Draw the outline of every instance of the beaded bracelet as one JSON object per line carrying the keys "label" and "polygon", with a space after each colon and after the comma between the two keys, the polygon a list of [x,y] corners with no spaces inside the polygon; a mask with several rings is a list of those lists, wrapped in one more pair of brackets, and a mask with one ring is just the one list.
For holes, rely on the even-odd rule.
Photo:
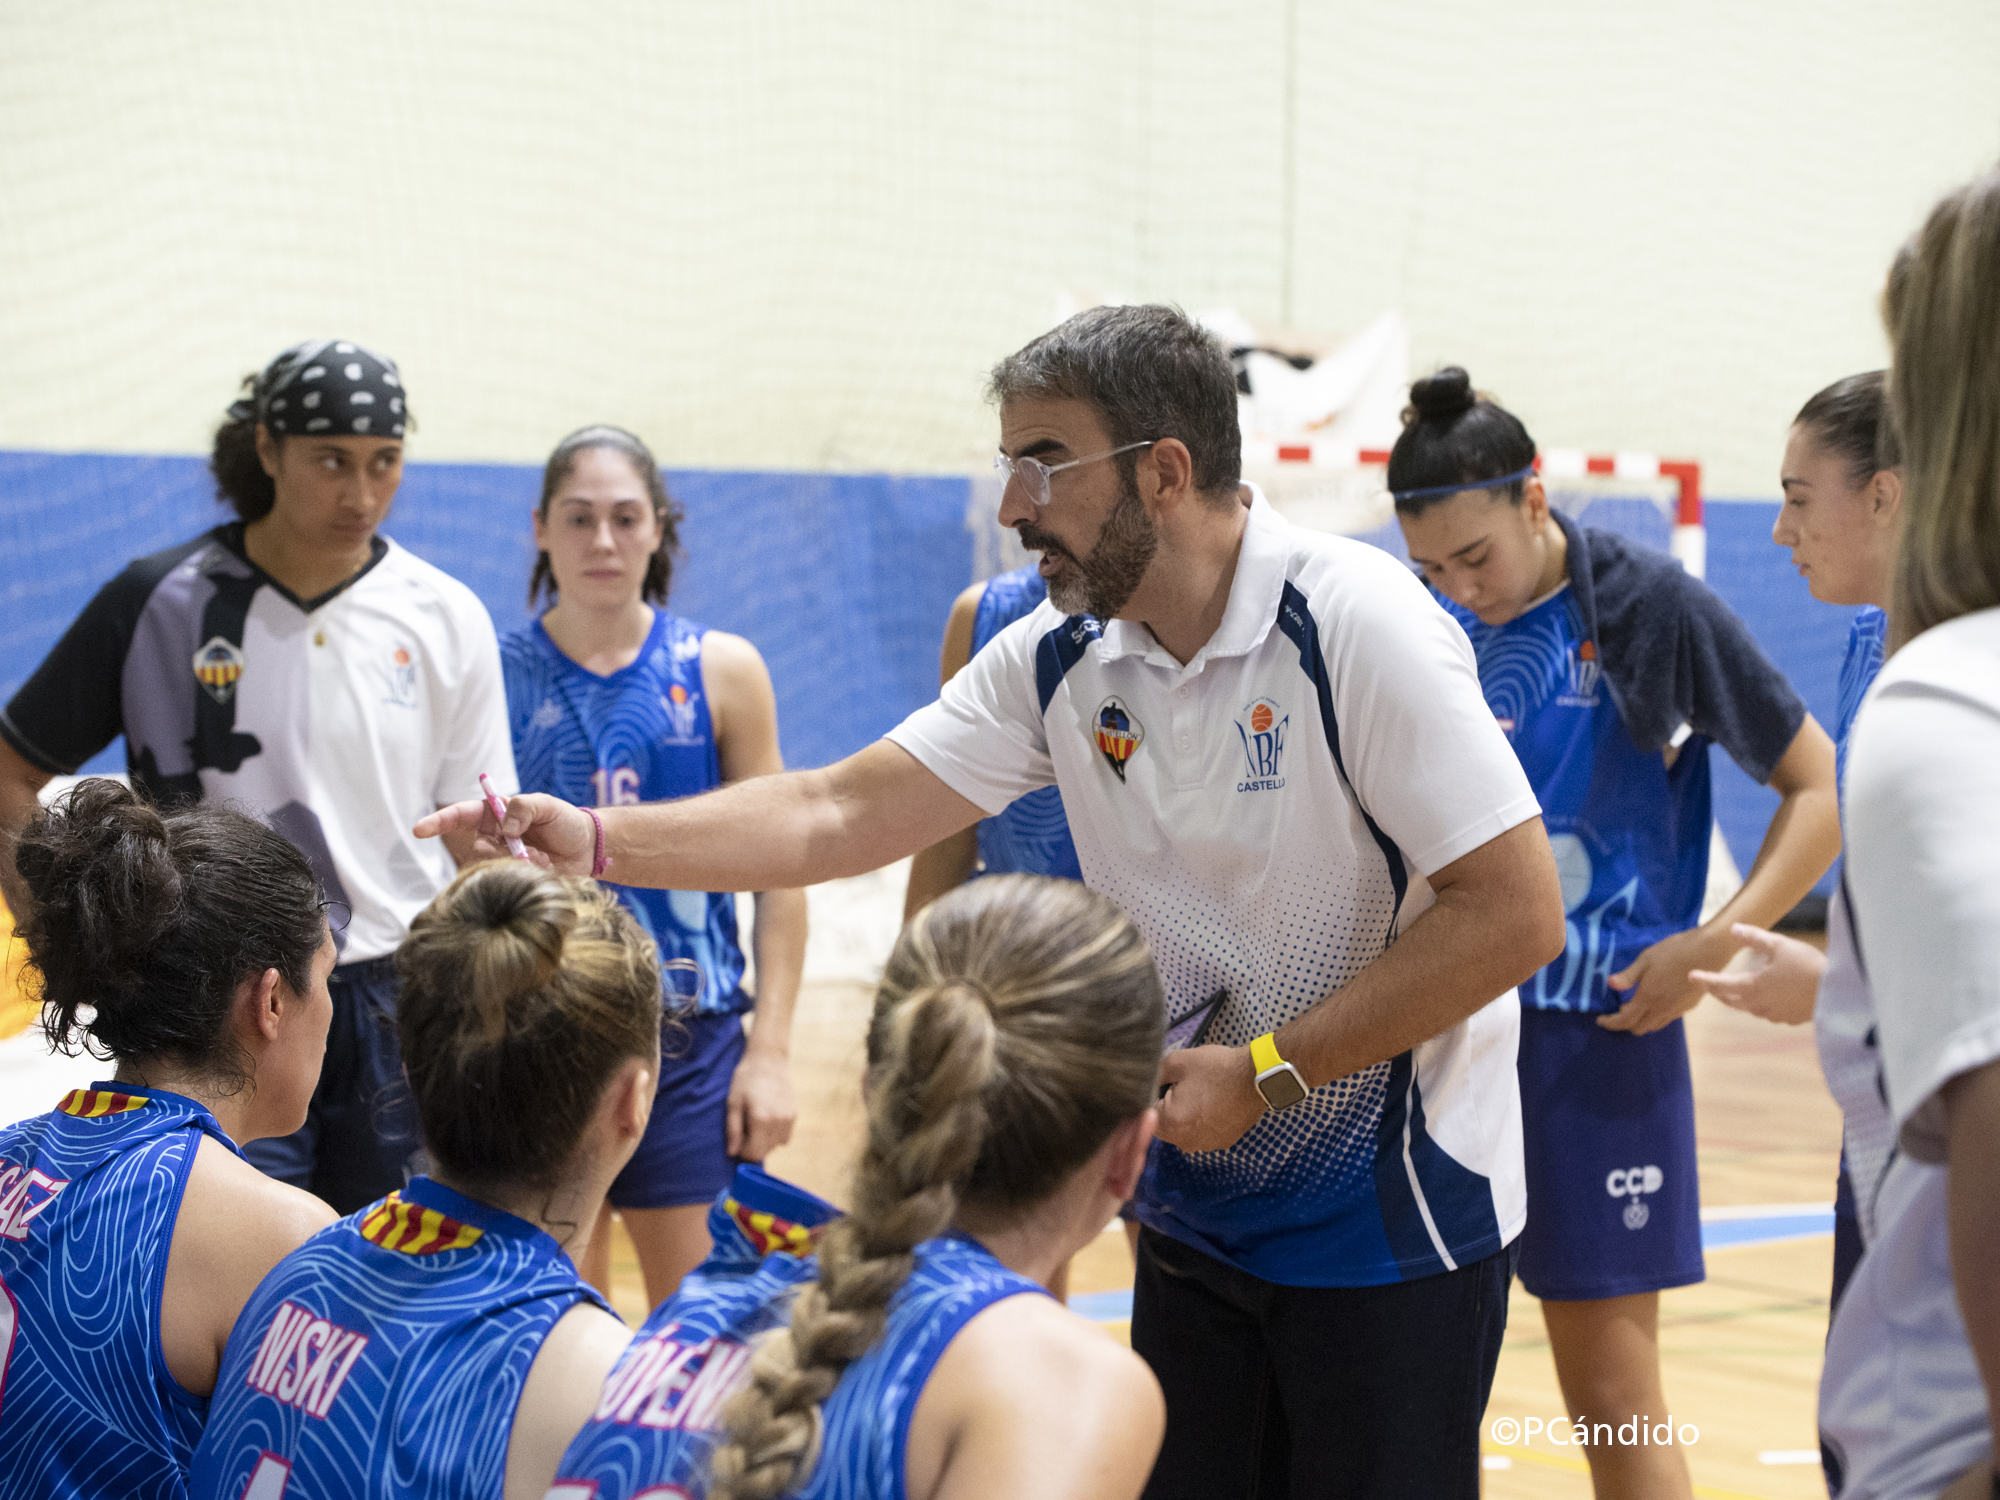
{"label": "beaded bracelet", "polygon": [[604,851],[604,829],[600,816],[594,808],[586,806],[582,809],[591,817],[595,831],[595,842],[591,874],[593,878],[601,877],[610,865]]}

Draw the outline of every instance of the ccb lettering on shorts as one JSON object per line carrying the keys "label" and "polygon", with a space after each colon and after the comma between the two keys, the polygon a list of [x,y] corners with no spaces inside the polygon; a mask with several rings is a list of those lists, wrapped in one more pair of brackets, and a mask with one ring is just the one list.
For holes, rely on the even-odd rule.
{"label": "ccb lettering on shorts", "polygon": [[284,1404],[292,1405],[314,1417],[324,1419],[347,1376],[368,1343],[368,1336],[337,1325],[287,1301],[277,1309],[246,1375],[246,1384]]}
{"label": "ccb lettering on shorts", "polygon": [[1644,1228],[1650,1217],[1650,1210],[1641,1197],[1658,1192],[1663,1185],[1665,1175],[1657,1165],[1636,1166],[1614,1169],[1606,1177],[1606,1192],[1614,1198],[1629,1196],[1631,1201],[1623,1211],[1623,1221],[1629,1230]]}

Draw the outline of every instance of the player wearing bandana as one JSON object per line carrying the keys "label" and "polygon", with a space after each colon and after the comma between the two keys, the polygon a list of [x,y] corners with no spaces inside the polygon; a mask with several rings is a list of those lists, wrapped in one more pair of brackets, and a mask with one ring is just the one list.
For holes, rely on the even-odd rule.
{"label": "player wearing bandana", "polygon": [[[99,592],[0,715],[0,833],[21,828],[50,776],[71,773],[123,733],[133,783],[162,807],[224,800],[262,817],[302,850],[331,899],[349,911],[330,988],[336,1006],[324,1071],[303,1129],[292,1137],[253,1144],[248,1154],[263,1169],[349,1212],[403,1183],[418,1147],[394,1041],[391,955],[414,915],[454,874],[453,854],[410,835],[410,824],[439,805],[474,794],[483,769],[505,790],[515,784],[497,645],[489,616],[468,588],[378,534],[401,479],[408,402],[395,364],[350,341],[314,340],[285,351],[252,381],[217,433],[212,463],[220,493],[240,519],[131,564]],[[23,909],[12,867],[0,872],[11,907]]]}

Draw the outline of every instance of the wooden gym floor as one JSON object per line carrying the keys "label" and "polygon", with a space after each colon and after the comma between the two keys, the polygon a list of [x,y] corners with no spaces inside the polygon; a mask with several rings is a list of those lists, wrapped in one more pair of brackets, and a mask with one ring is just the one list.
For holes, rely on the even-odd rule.
{"label": "wooden gym floor", "polygon": [[[1808,1219],[1801,1237],[1770,1241],[1783,1227],[1762,1226],[1765,1242],[1708,1250],[1706,1283],[1662,1294],[1662,1343],[1667,1393],[1676,1422],[1696,1425],[1700,1439],[1686,1450],[1698,1495],[1713,1500],[1815,1500],[1826,1492],[1817,1466],[1814,1409],[1827,1314],[1832,1238]],[[1839,1118],[1820,1078],[1810,1027],[1775,1028],[1709,1000],[1688,1018],[1696,1097],[1704,1209],[1831,1203],[1838,1158]],[[802,1122],[794,1140],[767,1163],[773,1171],[839,1202],[859,1136],[862,1041],[872,990],[856,983],[806,985],[796,1023],[795,1068]],[[1537,1304],[1518,1284],[1487,1419],[1554,1419],[1564,1412]],[[1503,1500],[1566,1500],[1591,1494],[1583,1459],[1542,1439],[1527,1445],[1486,1444],[1485,1495]],[[1088,1298],[1101,1310],[1131,1285],[1131,1262],[1122,1234],[1113,1231],[1081,1253],[1072,1271],[1072,1297]],[[620,1226],[614,1245],[614,1303],[636,1324],[646,1311],[635,1258]],[[1127,1324],[1112,1318],[1104,1326],[1122,1340]]]}

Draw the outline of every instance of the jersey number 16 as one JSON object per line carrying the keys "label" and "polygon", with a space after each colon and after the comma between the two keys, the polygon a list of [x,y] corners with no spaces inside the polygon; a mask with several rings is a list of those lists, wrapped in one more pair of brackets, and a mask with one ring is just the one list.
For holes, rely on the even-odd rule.
{"label": "jersey number 16", "polygon": [[635,805],[642,800],[639,794],[639,775],[634,769],[622,767],[614,770],[600,769],[592,774],[591,780],[596,796],[596,806]]}

